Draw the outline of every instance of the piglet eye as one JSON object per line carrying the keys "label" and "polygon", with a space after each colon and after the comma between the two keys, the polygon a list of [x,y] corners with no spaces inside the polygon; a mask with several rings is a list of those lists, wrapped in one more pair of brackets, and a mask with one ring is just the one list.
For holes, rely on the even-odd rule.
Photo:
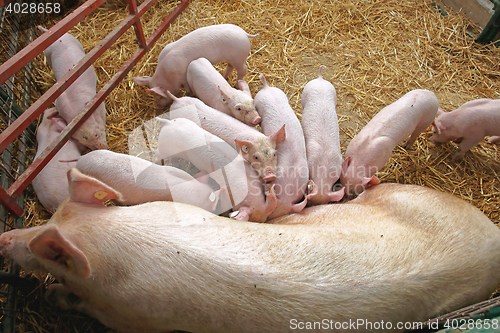
{"label": "piglet eye", "polygon": [[259,159],[258,156],[254,156],[254,159],[257,160]]}
{"label": "piglet eye", "polygon": [[236,109],[239,111],[241,111],[241,108],[239,107]]}

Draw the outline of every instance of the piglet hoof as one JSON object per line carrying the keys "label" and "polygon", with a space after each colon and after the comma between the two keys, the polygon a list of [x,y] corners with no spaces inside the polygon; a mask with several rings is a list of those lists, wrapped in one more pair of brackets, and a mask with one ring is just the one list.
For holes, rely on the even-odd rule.
{"label": "piglet hoof", "polygon": [[[235,211],[230,214],[230,217],[236,220],[243,221],[249,221],[250,217],[250,209],[249,211],[248,207],[241,207],[239,211]],[[237,214],[232,214],[235,213]]]}
{"label": "piglet hoof", "polygon": [[313,180],[309,180],[307,184],[307,191],[308,195],[315,195],[317,190],[316,187],[316,186]]}

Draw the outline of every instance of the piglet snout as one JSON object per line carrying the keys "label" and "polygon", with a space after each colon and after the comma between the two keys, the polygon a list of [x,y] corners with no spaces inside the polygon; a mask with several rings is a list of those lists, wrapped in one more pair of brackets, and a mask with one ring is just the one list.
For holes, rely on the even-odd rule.
{"label": "piglet snout", "polygon": [[273,173],[267,173],[265,177],[263,179],[264,182],[270,182],[275,180],[276,179],[276,175]]}
{"label": "piglet snout", "polygon": [[254,126],[258,125],[261,121],[261,117],[259,116],[255,117],[252,121],[251,124]]}
{"label": "piglet snout", "polygon": [[439,142],[434,138],[431,137],[430,141],[435,145],[437,146],[442,144],[440,143],[442,142]]}
{"label": "piglet snout", "polygon": [[6,232],[0,235],[0,255],[8,259],[9,257],[8,258],[9,249],[12,247],[14,235],[10,232]]}
{"label": "piglet snout", "polygon": [[94,136],[94,141],[93,139],[96,148],[99,149],[106,149],[107,151],[108,147],[107,142],[106,143],[105,138],[103,139],[101,139],[100,135],[96,133]]}

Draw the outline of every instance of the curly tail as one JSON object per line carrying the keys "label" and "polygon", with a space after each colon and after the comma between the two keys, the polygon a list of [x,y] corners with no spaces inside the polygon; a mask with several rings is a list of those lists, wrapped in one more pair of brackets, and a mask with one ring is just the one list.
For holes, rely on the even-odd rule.
{"label": "curly tail", "polygon": [[319,67],[318,76],[319,79],[323,79],[322,74],[323,69],[327,68],[326,67],[325,65],[322,65]]}

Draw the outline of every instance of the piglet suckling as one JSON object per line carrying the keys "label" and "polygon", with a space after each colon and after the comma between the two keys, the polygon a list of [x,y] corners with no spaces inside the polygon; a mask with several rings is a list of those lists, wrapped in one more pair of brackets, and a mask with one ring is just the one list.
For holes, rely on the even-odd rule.
{"label": "piglet suckling", "polygon": [[187,79],[192,95],[201,99],[204,103],[237,119],[250,126],[255,126],[259,123],[261,119],[256,110],[250,90],[247,83],[242,80],[238,80],[238,85],[241,90],[236,89],[231,87],[224,77],[220,74],[208,60],[204,58],[200,58],[190,63],[187,70]]}
{"label": "piglet suckling", "polygon": [[153,76],[134,77],[134,81],[140,85],[145,85],[151,87],[145,91],[154,95],[156,100],[156,107],[163,110],[172,99],[166,94],[167,90],[176,95],[183,85],[187,93],[191,93],[186,76],[188,66],[192,61],[202,57],[214,64],[224,61],[229,62],[224,76],[226,80],[233,68],[238,72],[238,80],[243,80],[247,68],[246,63],[251,47],[250,39],[259,35],[249,35],[241,28],[232,24],[222,24],[203,27],[193,31],[174,42],[167,44],[160,54],[158,60],[158,65]]}
{"label": "piglet suckling", "polygon": [[438,116],[433,123],[433,133],[431,140],[434,144],[452,141],[458,144],[458,149],[451,159],[455,162],[461,160],[466,152],[483,140],[485,136],[491,136],[488,140],[489,143],[496,143],[500,142],[500,99],[477,99],[464,104],[457,109],[451,112],[444,112],[441,108],[438,114]]}
{"label": "piglet suckling", "polygon": [[[175,157],[176,158],[181,158],[190,162],[199,170],[216,181],[221,188],[229,189],[237,185],[227,183],[234,178],[242,178],[246,185],[246,180],[245,161],[241,155],[227,143],[218,137],[205,130],[189,119],[183,118],[178,118],[170,120],[159,118],[155,119],[163,124],[158,136],[156,159],[156,164],[161,164],[164,159]],[[232,198],[232,204],[236,205],[242,202],[247,195],[248,191],[245,187],[239,191],[228,191]],[[223,210],[229,210],[233,206],[228,206]],[[228,174],[233,175],[230,179]]]}
{"label": "piglet suckling", "polygon": [[302,117],[302,127],[304,134],[310,181],[308,185],[311,189],[307,196],[308,204],[325,204],[329,202],[341,200],[344,194],[344,188],[334,191],[333,190],[334,185],[341,175],[342,157],[340,146],[339,129],[338,121],[336,111],[337,95],[334,86],[322,77],[322,70],[327,67],[323,65],[319,68],[318,78],[308,82],[304,88],[301,97],[301,103],[303,108]]}
{"label": "piglet suckling", "polygon": [[[41,204],[49,211],[54,212],[61,203],[65,200],[68,195],[68,188],[67,173],[69,169],[75,167],[75,162],[66,162],[73,161],[80,157],[82,152],[85,148],[79,144],[76,140],[69,139],[65,144],[32,181],[33,188]],[[41,123],[38,127],[36,135],[37,141],[37,151],[35,157],[36,158],[45,150],[64,129],[67,125],[65,121],[61,118],[57,117],[58,113],[56,108],[52,108],[44,111]]]}
{"label": "piglet suckling", "polygon": [[337,205],[321,205],[307,208],[300,214],[292,214],[268,223],[236,222],[190,205],[163,201],[127,207],[102,205],[101,201],[122,196],[118,191],[72,168],[69,172],[70,196],[58,209],[47,224],[27,229],[18,229],[0,234],[0,254],[15,261],[25,269],[51,273],[59,282],[49,286],[45,296],[53,305],[85,312],[112,329],[127,333],[142,332],[155,333],[176,331],[263,333],[294,332],[305,323],[324,322],[326,331],[339,331],[337,323],[357,323],[352,332],[370,332],[376,322],[393,329],[380,331],[398,333],[405,331],[398,323],[420,322],[486,299],[494,292],[500,281],[500,230],[478,209],[463,200],[432,189],[413,185],[382,184],[367,190],[353,201]]}
{"label": "piglet suckling", "polygon": [[157,164],[164,158],[179,157],[189,161],[198,169],[206,174],[217,182],[221,188],[225,188],[231,202],[223,202],[229,206],[219,205],[221,211],[232,209],[231,217],[242,221],[261,222],[266,222],[268,216],[276,206],[276,198],[274,192],[274,185],[263,183],[255,169],[226,142],[198,126],[196,123],[186,118],[174,118],[170,120],[156,118],[164,124],[158,136]]}
{"label": "piglet suckling", "polygon": [[[108,150],[96,150],[88,153],[79,158],[75,167],[84,174],[93,177],[106,184],[120,191],[121,195],[117,201],[124,205],[135,205],[147,202],[158,201],[169,201],[180,202],[196,206],[218,214],[222,213],[226,209],[220,208],[229,205],[226,189],[224,187],[215,192],[204,180],[200,181],[181,169],[170,166],[161,166],[137,157],[113,152]],[[219,201],[223,201],[219,207]]]}
{"label": "piglet suckling", "polygon": [[[86,71],[65,90],[56,100],[55,105],[61,117],[69,124],[82,111],[85,106],[96,94],[97,77],[92,65]],[[70,70],[86,55],[82,45],[74,36],[66,33],[47,48],[44,52],[48,65],[51,67],[57,80],[61,79]],[[103,102],[74,134],[74,138],[83,145],[93,150],[98,149],[107,149],[106,132],[106,110]],[[38,28],[44,32],[48,30],[40,26]]]}
{"label": "piglet suckling", "polygon": [[262,118],[261,125],[264,134],[268,135],[275,132],[284,126],[286,127],[286,139],[277,150],[277,160],[278,162],[275,182],[275,189],[277,200],[277,206],[269,218],[277,217],[288,213],[299,212],[304,208],[307,203],[306,192],[309,179],[309,171],[307,163],[306,149],[303,131],[300,123],[289,103],[286,94],[278,88],[269,86],[263,74],[259,75],[263,83],[263,87],[256,95],[254,99],[255,105],[258,112]]}
{"label": "piglet suckling", "polygon": [[364,191],[367,187],[379,183],[379,179],[374,174],[381,170],[390,158],[394,147],[410,135],[404,147],[410,148],[420,133],[430,126],[433,122],[438,109],[438,101],[434,93],[427,90],[417,89],[409,92],[395,102],[387,106],[377,113],[361,131],[352,139],[347,148],[342,166],[341,181],[345,188],[346,195],[354,196]]}
{"label": "piglet suckling", "polygon": [[277,201],[274,189],[275,185],[271,183],[263,183],[254,168],[252,168],[248,162],[244,161],[244,169],[246,176],[242,178],[240,169],[235,173],[229,169],[226,173],[229,185],[228,190],[231,194],[233,198],[245,197],[241,202],[233,205],[232,213],[229,216],[241,221],[260,222],[267,222],[269,215],[276,209]]}
{"label": "piglet suckling", "polygon": [[282,126],[275,131],[266,135],[234,118],[215,109],[207,105],[197,98],[187,97],[178,98],[167,92],[175,100],[170,107],[170,119],[181,118],[186,118],[191,120],[207,131],[220,138],[226,142],[239,152],[251,165],[258,173],[261,179],[267,182],[273,181],[276,177],[276,170],[278,161],[276,151],[285,140],[286,136],[285,127]]}

